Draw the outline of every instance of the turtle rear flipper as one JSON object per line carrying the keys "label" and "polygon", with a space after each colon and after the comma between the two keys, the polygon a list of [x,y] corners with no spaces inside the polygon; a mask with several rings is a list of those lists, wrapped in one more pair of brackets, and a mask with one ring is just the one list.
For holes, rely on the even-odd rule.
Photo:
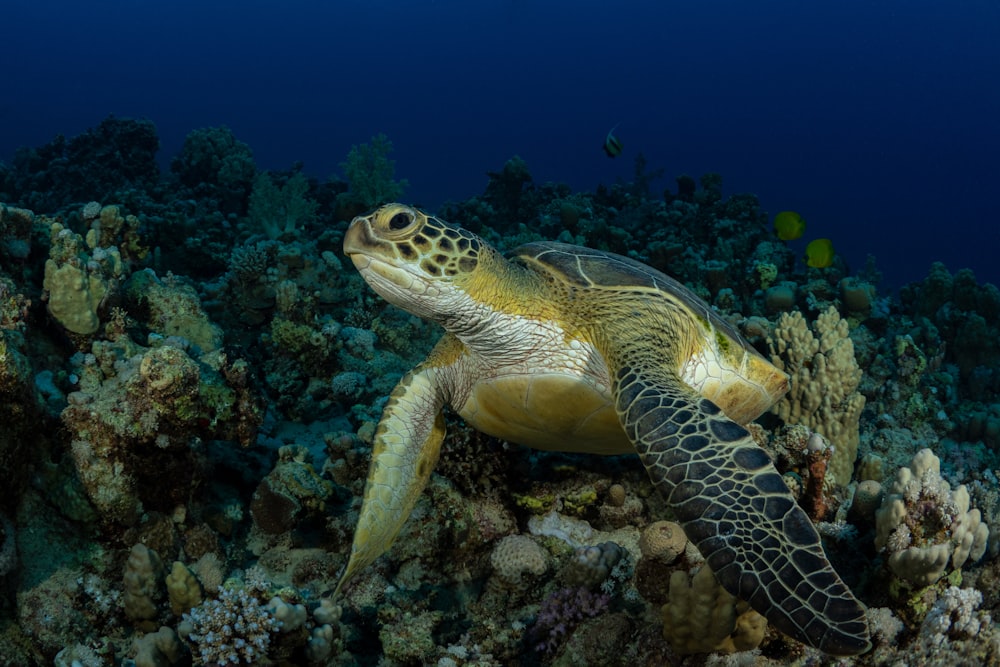
{"label": "turtle rear flipper", "polygon": [[628,368],[618,371],[615,384],[617,410],[626,433],[633,442],[653,482],[666,497],[686,533],[705,558],[721,585],[733,595],[749,603],[781,632],[831,655],[853,655],[863,653],[870,648],[866,609],[839,578],[823,552],[819,535],[803,510],[795,502],[767,454],[752,439],[746,429],[727,418],[718,407],[683,384],[678,378],[653,378]]}

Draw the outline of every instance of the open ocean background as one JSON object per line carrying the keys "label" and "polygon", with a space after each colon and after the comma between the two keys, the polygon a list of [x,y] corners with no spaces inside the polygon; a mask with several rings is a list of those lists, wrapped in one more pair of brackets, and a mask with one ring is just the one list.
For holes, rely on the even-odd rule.
{"label": "open ocean background", "polygon": [[[9,161],[17,147],[43,145],[59,133],[73,137],[110,115],[153,120],[159,131],[164,170],[192,129],[226,124],[253,149],[258,168],[285,169],[298,160],[319,179],[334,174],[350,148],[384,131],[395,144],[396,176],[410,180],[406,201],[431,208],[483,192],[487,170],[498,170],[514,154],[526,159],[536,182],[560,181],[580,191],[631,178],[637,153],[668,175],[653,186],[672,188],[676,174],[722,173],[725,193],[755,192],[768,212],[796,209],[809,223],[801,243],[828,236],[855,272],[873,254],[884,275],[883,290],[924,278],[932,261],[974,269],[979,282],[1000,282],[1000,3],[994,0],[829,2],[708,0],[700,2],[556,0],[396,0],[91,1],[5,0],[0,11],[0,161]],[[613,161],[600,150],[606,134],[614,125],[626,151]]]}

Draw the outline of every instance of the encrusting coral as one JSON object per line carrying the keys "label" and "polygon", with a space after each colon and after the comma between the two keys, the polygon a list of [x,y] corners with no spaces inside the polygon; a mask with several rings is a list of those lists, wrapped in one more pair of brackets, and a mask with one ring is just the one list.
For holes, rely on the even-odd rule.
{"label": "encrusting coral", "polygon": [[854,356],[854,346],[848,334],[848,323],[832,307],[817,317],[811,329],[800,312],[785,313],[781,316],[769,341],[772,363],[790,375],[790,391],[771,408],[787,424],[801,424],[824,436],[833,448],[826,475],[837,484],[844,485],[850,482],[859,445],[859,422],[866,398],[857,390],[863,374]]}

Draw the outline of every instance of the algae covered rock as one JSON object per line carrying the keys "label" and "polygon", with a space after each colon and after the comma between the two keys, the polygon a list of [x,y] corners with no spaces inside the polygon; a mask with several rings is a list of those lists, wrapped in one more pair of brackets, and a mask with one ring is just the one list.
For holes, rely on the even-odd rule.
{"label": "algae covered rock", "polygon": [[199,348],[201,352],[211,352],[222,347],[222,330],[208,318],[193,287],[171,276],[160,279],[151,269],[132,273],[125,286],[125,297],[131,308],[151,330],[163,335],[181,337]]}
{"label": "algae covered rock", "polygon": [[257,400],[252,392],[245,363],[216,352],[195,358],[183,349],[167,345],[146,349],[123,338],[114,343],[95,341],[91,353],[81,357],[79,390],[68,395],[69,404],[61,418],[73,437],[71,449],[74,466],[87,495],[105,522],[132,525],[144,509],[156,509],[166,512],[187,501],[190,486],[203,470],[195,462],[195,444],[207,439],[232,440],[245,446],[254,440],[261,416]]}

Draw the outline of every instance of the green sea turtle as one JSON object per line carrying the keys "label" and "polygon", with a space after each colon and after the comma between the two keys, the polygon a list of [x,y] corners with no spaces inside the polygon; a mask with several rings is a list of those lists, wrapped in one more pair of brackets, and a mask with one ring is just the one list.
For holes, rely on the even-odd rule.
{"label": "green sea turtle", "polygon": [[442,410],[448,404],[470,425],[493,436],[536,448],[591,453],[638,453],[654,483],[725,589],[747,602],[785,634],[833,655],[860,654],[870,648],[866,611],[828,563],[815,528],[795,502],[770,459],[743,428],[785,393],[789,379],[745,342],[733,328],[684,286],[650,267],[618,255],[561,243],[541,242],[521,246],[507,259],[475,234],[405,205],[391,204],[352,221],[343,248],[369,285],[388,301],[420,317],[439,323],[446,332],[424,361],[404,376],[391,394],[375,433],[371,464],[349,561],[337,589],[388,549],[405,522],[437,462],[445,428]]}

